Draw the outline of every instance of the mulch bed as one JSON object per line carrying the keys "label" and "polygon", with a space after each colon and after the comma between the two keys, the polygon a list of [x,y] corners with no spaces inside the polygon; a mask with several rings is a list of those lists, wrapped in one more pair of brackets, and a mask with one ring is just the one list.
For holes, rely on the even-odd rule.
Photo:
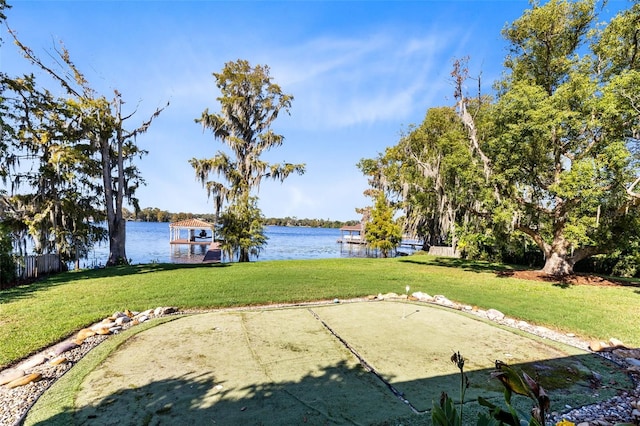
{"label": "mulch bed", "polygon": [[540,281],[554,283],[558,283],[566,285],[578,285],[601,286],[640,286],[638,283],[612,279],[590,274],[582,274],[578,273],[566,276],[559,276],[549,275],[537,270],[518,270],[516,271],[503,271],[499,272],[499,275],[528,280]]}

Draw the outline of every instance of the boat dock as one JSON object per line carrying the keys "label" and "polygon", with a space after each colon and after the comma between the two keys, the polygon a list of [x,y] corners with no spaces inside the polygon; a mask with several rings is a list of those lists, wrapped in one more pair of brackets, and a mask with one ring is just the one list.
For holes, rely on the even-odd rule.
{"label": "boat dock", "polygon": [[181,245],[208,245],[213,244],[209,236],[207,240],[187,239],[175,239],[170,241],[170,244]]}
{"label": "boat dock", "polygon": [[[346,244],[365,245],[367,244],[363,234],[363,228],[362,223],[354,226],[345,226],[341,228],[340,227],[341,237],[336,241],[341,244]],[[423,241],[415,237],[405,235],[397,248],[403,247],[410,248],[413,250],[417,250],[423,248]]]}

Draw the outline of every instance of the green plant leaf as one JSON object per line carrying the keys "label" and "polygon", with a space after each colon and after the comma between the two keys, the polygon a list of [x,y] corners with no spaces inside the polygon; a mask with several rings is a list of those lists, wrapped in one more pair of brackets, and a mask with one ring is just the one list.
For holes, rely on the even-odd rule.
{"label": "green plant leaf", "polygon": [[[496,370],[491,373],[491,377],[497,379],[511,392],[535,399],[533,396],[531,389],[515,369],[504,363],[502,361],[496,360],[495,364]],[[510,394],[509,397],[504,396],[509,404],[510,398]]]}

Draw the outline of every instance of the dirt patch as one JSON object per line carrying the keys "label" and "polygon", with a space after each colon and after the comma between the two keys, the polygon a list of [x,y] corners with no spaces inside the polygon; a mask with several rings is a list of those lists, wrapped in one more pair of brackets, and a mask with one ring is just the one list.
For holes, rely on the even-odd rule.
{"label": "dirt patch", "polygon": [[576,274],[565,276],[560,276],[550,275],[538,270],[520,270],[518,271],[502,271],[498,273],[500,276],[504,276],[527,280],[540,281],[544,282],[557,283],[568,285],[610,286],[623,286],[638,285],[624,281],[619,281],[590,274]]}

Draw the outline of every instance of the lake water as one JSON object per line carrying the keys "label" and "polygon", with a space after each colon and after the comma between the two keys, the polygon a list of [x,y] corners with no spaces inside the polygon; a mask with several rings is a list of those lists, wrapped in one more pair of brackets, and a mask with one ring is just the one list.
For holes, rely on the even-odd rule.
{"label": "lake water", "polygon": [[[367,255],[363,246],[355,245],[341,244],[337,242],[341,236],[340,230],[333,228],[322,228],[267,226],[264,233],[269,238],[265,247],[258,258],[253,260],[275,260],[331,258],[362,256]],[[192,263],[201,262],[209,245],[169,245],[170,234],[169,223],[145,222],[127,222],[127,233],[126,246],[127,256],[133,264],[148,263]],[[105,264],[108,257],[108,247],[105,243],[93,250],[88,259],[81,261],[81,267],[92,267]]]}

